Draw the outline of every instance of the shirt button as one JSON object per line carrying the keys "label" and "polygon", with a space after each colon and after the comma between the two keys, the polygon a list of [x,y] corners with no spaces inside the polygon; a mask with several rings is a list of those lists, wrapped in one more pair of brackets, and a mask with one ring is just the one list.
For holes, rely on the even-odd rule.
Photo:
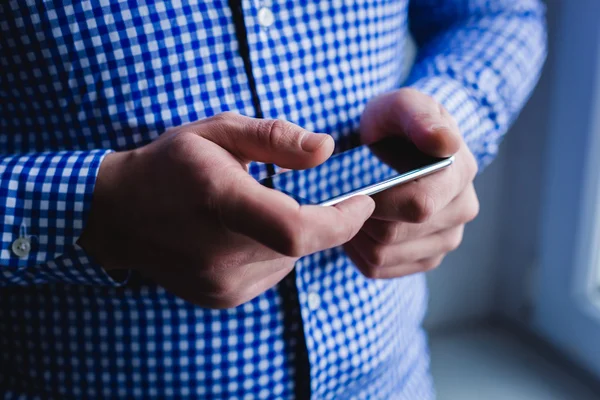
{"label": "shirt button", "polygon": [[258,14],[258,21],[260,25],[266,28],[270,26],[274,23],[275,19],[273,12],[269,8],[265,7],[263,7],[259,9]]}
{"label": "shirt button", "polygon": [[314,311],[318,309],[321,303],[321,299],[319,295],[318,294],[314,292],[310,292],[308,295],[308,305],[310,310]]}
{"label": "shirt button", "polygon": [[31,243],[29,239],[24,237],[21,237],[17,239],[12,243],[12,250],[15,255],[21,258],[25,257],[30,253],[31,249]]}

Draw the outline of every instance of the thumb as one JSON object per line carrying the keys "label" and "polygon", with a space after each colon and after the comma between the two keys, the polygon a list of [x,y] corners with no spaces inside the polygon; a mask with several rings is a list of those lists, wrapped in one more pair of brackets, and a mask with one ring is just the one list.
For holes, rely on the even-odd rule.
{"label": "thumb", "polygon": [[274,163],[284,168],[299,169],[311,168],[322,163],[332,154],[334,146],[333,138],[329,135],[312,133],[296,125],[286,121],[280,120],[255,119],[230,112],[226,112],[206,120],[199,134],[205,138],[212,141],[246,162],[257,161],[268,163]]}
{"label": "thumb", "polygon": [[231,185],[226,197],[220,205],[222,221],[232,231],[243,234],[282,254],[292,257],[299,257],[344,244],[354,237],[374,211],[375,205],[374,200],[367,196],[355,196],[336,205],[327,207],[312,205],[299,206],[297,202],[285,194],[265,187],[247,175],[226,184]]}
{"label": "thumb", "polygon": [[404,88],[397,91],[384,94],[371,100],[362,115],[360,126],[361,139],[364,143],[369,144],[390,136],[399,135],[404,135],[418,148],[426,154],[437,157],[445,157],[456,153],[460,147],[462,139],[455,121],[449,113],[438,103],[432,98],[416,90],[409,88]]}

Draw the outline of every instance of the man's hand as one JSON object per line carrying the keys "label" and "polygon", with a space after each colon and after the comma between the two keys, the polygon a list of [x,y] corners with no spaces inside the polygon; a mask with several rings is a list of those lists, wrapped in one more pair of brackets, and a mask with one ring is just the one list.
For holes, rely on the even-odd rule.
{"label": "man's hand", "polygon": [[480,206],[472,183],[477,171],[477,165],[472,154],[462,139],[455,121],[443,107],[430,97],[411,89],[402,89],[375,98],[367,105],[361,120],[361,138],[364,143],[372,143],[391,135],[405,135],[422,151],[433,156],[443,157],[455,154],[456,159],[453,165],[441,171],[408,184],[399,186],[375,195],[376,207],[372,217],[365,224],[361,230],[344,248],[366,277],[373,278],[393,278],[429,270],[438,266],[447,253],[457,248],[462,241],[464,225],[476,217]]}
{"label": "man's hand", "polygon": [[224,308],[236,306],[250,300],[273,286],[292,270],[295,261],[298,257],[345,243],[355,235],[374,209],[374,201],[365,196],[351,199],[335,207],[301,206],[288,196],[262,186],[247,173],[247,163],[251,160],[274,163],[286,168],[301,169],[319,165],[331,155],[334,145],[331,137],[308,132],[288,122],[247,118],[231,113],[224,113],[214,117],[167,131],[156,141],[139,149],[109,155],[101,165],[88,224],[80,240],[82,247],[108,270],[130,268],[138,270],[180,297],[205,307]]}

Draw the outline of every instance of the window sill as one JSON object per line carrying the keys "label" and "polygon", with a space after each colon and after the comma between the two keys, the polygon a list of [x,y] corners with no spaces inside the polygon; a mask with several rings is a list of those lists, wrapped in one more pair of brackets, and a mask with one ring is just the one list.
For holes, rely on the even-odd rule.
{"label": "window sill", "polygon": [[529,336],[505,327],[477,326],[458,331],[446,332],[434,332],[430,337],[432,364],[431,368],[439,400],[503,400],[507,399],[516,400],[588,400],[599,399],[598,388],[578,371],[545,346],[537,346]]}

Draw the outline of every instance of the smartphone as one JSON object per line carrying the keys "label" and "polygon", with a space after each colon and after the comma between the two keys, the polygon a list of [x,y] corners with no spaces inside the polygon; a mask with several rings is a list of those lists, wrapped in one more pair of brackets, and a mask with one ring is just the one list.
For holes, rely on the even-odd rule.
{"label": "smartphone", "polygon": [[331,206],[357,195],[371,195],[430,174],[450,166],[454,160],[454,156],[443,158],[438,158],[429,156],[419,150],[409,141],[401,137],[391,137],[370,145],[360,146],[333,156],[322,164],[310,169],[286,171],[264,179],[260,181],[263,185],[282,192],[292,197],[302,205],[314,205]]}

